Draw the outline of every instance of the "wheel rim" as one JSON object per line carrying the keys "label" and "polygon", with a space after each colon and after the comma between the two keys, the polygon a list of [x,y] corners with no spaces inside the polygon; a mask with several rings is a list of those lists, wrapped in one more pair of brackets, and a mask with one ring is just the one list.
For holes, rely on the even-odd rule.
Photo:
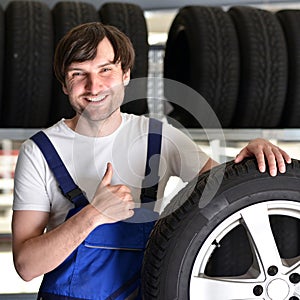
{"label": "wheel rim", "polygon": [[[285,258],[281,255],[271,226],[270,221],[275,216],[285,217],[300,221],[300,203],[291,201],[272,200],[252,205],[238,211],[227,218],[217,226],[205,240],[196,257],[193,267],[190,280],[190,300],[203,299],[216,299],[220,300],[231,299],[266,299],[281,300],[286,299],[295,300],[300,299],[300,262],[300,258],[299,254],[294,257]],[[222,239],[231,234],[237,227],[242,225],[244,227],[248,237],[252,259],[251,266],[242,274],[230,276],[213,276],[207,274],[207,267],[213,258],[214,251],[220,246]]]}

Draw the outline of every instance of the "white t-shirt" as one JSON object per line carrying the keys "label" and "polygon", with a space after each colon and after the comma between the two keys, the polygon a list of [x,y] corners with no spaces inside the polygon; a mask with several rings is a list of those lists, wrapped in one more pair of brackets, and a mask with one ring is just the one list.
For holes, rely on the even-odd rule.
{"label": "white t-shirt", "polygon": [[[140,195],[142,180],[144,179],[147,150],[148,127],[149,119],[145,117],[122,113],[122,122],[120,126],[113,134],[103,137],[90,137],[81,135],[70,129],[62,120],[44,131],[50,139],[75,182],[86,194],[89,201],[93,198],[96,189],[106,170],[107,163],[111,161],[113,168],[113,176],[111,184],[124,184],[130,187],[134,199],[138,204]],[[46,229],[50,230],[63,222],[67,213],[73,206],[62,194],[54,177],[42,153],[33,141],[29,139],[21,146],[15,173],[13,210],[33,210],[50,212],[50,219]],[[168,124],[163,124],[161,155],[159,173],[160,178],[158,190],[158,204],[162,200],[165,187],[170,176],[179,176],[185,183],[194,178],[208,160],[208,156],[184,133]]]}

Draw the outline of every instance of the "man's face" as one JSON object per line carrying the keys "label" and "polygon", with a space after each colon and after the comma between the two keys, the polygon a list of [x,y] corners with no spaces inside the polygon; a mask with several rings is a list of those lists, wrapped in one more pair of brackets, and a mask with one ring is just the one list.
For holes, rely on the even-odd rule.
{"label": "man's face", "polygon": [[124,86],[128,83],[130,75],[130,71],[124,73],[120,63],[111,63],[114,59],[114,51],[112,46],[108,39],[105,38],[98,44],[96,57],[92,60],[81,62],[74,62],[68,67],[65,82],[64,91],[69,97],[70,104],[76,112],[78,116],[82,116],[92,121],[102,121],[112,115],[112,113],[118,110],[123,101],[124,95]]}

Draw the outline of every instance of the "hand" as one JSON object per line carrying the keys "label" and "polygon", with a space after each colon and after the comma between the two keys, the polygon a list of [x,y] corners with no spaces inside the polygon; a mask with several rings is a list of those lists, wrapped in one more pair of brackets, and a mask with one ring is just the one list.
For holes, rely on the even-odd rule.
{"label": "hand", "polygon": [[91,203],[101,214],[104,219],[105,223],[112,223],[129,218],[134,214],[133,207],[134,209],[134,202],[130,190],[127,186],[123,185],[111,185],[111,181],[113,173],[112,165],[108,162],[106,172],[102,180],[97,189],[94,197]]}
{"label": "hand", "polygon": [[284,151],[270,142],[264,139],[256,139],[251,141],[250,141],[248,145],[240,151],[240,153],[236,156],[235,161],[236,163],[241,162],[244,158],[249,157],[256,157],[259,169],[261,172],[265,172],[266,168],[266,164],[265,159],[267,160],[269,168],[270,176],[276,176],[277,172],[277,167],[280,173],[285,173],[286,169],[285,163],[291,163],[291,159],[289,155]]}

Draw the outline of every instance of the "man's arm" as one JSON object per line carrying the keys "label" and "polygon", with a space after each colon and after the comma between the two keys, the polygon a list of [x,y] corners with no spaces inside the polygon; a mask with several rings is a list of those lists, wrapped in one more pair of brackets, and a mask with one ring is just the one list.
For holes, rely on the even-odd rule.
{"label": "man's arm", "polygon": [[88,235],[91,231],[99,225],[107,223],[111,223],[131,217],[133,213],[134,204],[131,193],[129,188],[123,185],[110,185],[113,170],[111,164],[108,164],[107,170],[96,192],[92,202],[75,215],[56,228],[46,233],[44,231],[48,221],[49,213],[38,211],[29,211],[22,210],[18,211],[14,211],[12,222],[13,246],[14,263],[17,271],[22,278],[27,281],[50,271],[62,263],[72,252]]}
{"label": "man's arm", "polygon": [[38,211],[14,211],[12,222],[13,244],[13,252],[15,267],[19,275],[26,281],[28,281],[34,278],[50,271],[63,262],[66,257],[80,244],[94,227],[91,210],[85,209],[61,225],[47,233],[43,234],[45,228],[49,217],[49,213]]}

